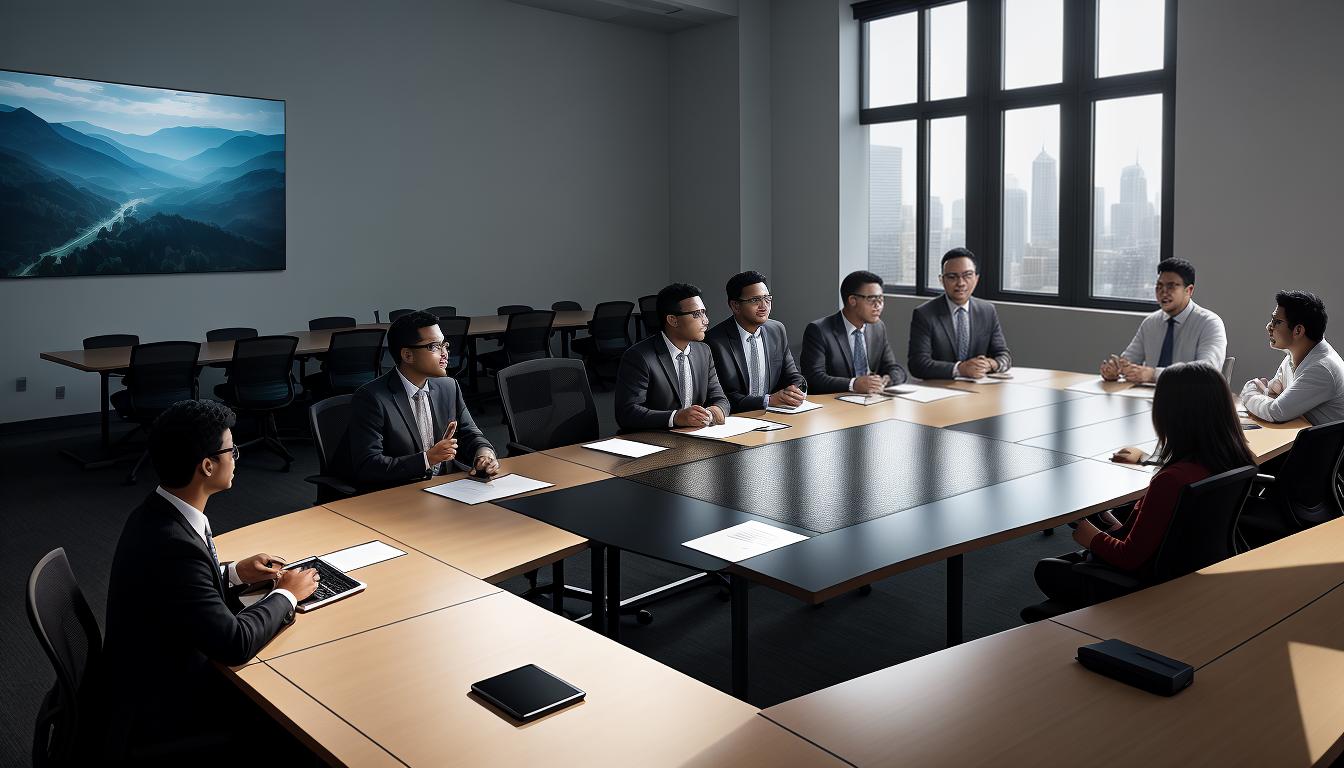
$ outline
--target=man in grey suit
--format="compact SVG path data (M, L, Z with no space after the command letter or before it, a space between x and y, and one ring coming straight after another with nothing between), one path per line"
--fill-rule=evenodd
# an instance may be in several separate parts
M908 348L908 364L913 375L923 379L981 378L990 373L1007 371L1011 366L1011 356L993 304L971 299L978 281L978 260L969 249L958 247L950 250L942 257L940 270L945 296L929 300L913 311Z
M723 423L732 409L720 385L710 348L702 341L709 324L699 289L689 284L675 283L662 289L657 296L657 311L661 321L661 332L642 340L625 351L618 368L615 398L615 416L621 431L669 429L675 427L700 427Z
M449 350L435 315L416 311L397 319L388 330L388 348L397 365L393 370L358 389L351 402L350 423L342 449L337 452L337 474L346 478L363 491L394 486L453 471L451 461L474 474L495 475L499 467L494 449L474 423L457 382L446 375Z
M710 346L720 382L734 412L764 409L768 406L794 408L804 402L806 381L799 372L788 344L787 333L782 323L769 318L772 302L765 276L756 271L746 271L733 276L725 285L731 316L713 327L706 335L706 343Z
M905 382L908 377L906 371L897 361L887 341L885 327L880 321L884 300L882 279L874 273L860 270L849 274L841 283L842 309L836 314L813 321L805 329L801 359L802 372L812 393L855 392L865 394L880 392L884 387Z

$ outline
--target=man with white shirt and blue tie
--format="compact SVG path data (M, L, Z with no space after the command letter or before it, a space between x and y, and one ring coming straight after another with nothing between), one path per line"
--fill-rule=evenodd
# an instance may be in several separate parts
M1189 261L1171 257L1158 264L1155 297L1160 308L1143 319L1132 341L1120 355L1112 355L1100 364L1100 374L1103 379L1113 381L1122 377L1134 383L1155 383L1165 367L1177 362L1205 361L1221 371L1226 353L1226 334L1223 322L1216 314L1196 304L1192 299L1195 288L1195 268Z
M771 406L795 408L805 401L806 381L798 370L788 343L787 332L783 324L770 318L773 302L765 276L755 271L746 271L733 276L726 284L728 303L732 315L709 330L704 339L712 351L720 382L734 412L760 410Z
M1276 308L1266 327L1271 348L1285 352L1284 359L1271 379L1258 378L1247 381L1241 392L1242 403L1248 412L1266 421L1284 422L1303 416L1314 426L1344 419L1344 361L1324 338L1327 316L1323 302L1315 294L1299 291L1281 291L1276 296Z

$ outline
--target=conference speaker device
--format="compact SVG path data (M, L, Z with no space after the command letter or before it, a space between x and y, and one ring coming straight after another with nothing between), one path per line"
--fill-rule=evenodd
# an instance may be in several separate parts
M1172 696L1193 684L1194 668L1190 665L1117 639L1108 640L1079 647L1076 659L1087 669L1149 692L1164 696Z

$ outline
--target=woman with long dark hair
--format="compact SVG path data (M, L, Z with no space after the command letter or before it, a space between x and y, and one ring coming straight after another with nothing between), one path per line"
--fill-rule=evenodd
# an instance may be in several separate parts
M1086 586L1071 566L1084 561L1100 562L1140 577L1150 565L1164 537L1183 487L1226 471L1255 463L1244 436L1230 391L1220 372L1207 363L1178 363L1165 369L1158 381L1153 401L1152 422L1158 440L1155 454L1150 458L1137 448L1122 448L1111 460L1123 463L1150 463L1160 467L1146 491L1123 524L1108 511L1099 515L1103 528L1088 519L1080 520L1072 538L1085 549L1038 562L1034 578L1047 599L1079 607L1087 601ZM1047 612L1034 605L1021 612L1025 621L1040 618Z

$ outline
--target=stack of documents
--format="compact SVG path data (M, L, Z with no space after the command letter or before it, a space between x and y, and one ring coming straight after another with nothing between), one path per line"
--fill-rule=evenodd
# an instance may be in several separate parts
M682 545L731 562L737 562L810 538L804 535L767 525L757 521L749 521L684 543Z
M689 436L712 439L722 439L740 435L760 429L773 429L778 427L777 423L764 420L733 416L729 416L723 425L713 425L696 430L682 433Z
M666 447L647 444L641 442L617 438L605 440L582 445L584 448L630 458L640 458L666 450Z
M925 387L913 385L906 385L906 389L913 390L896 393L896 397L921 403L926 403L953 397L966 396L971 393L960 390L938 387Z
M427 492L470 505L491 501L552 486L553 483L539 481L515 474L499 475L489 482L482 482L466 478L451 482L424 488Z
M766 410L772 412L791 414L802 413L824 407L819 403L806 400L795 408L790 408L782 406L768 406Z

